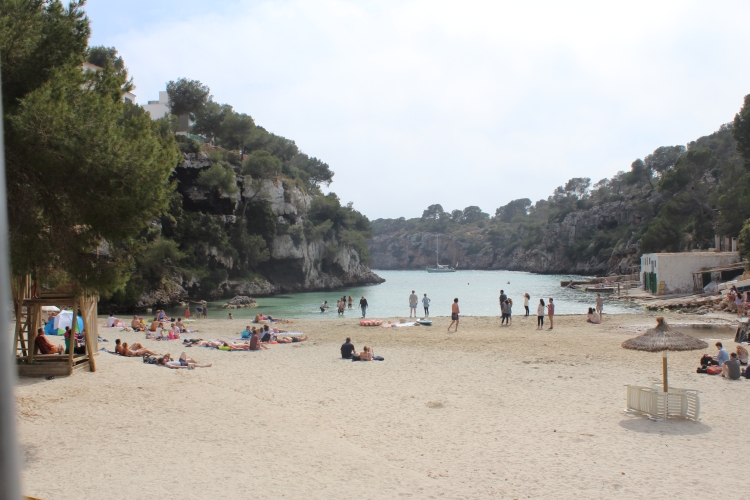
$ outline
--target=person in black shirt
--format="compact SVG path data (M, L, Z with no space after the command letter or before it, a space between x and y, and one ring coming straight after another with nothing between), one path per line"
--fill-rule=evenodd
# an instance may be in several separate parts
M351 340L348 336L345 343L341 347L341 354L343 359L351 359L353 355L357 356L356 350L352 343L351 344Z
M368 304L367 301L363 295L359 303L362 311L362 318L365 318L366 314L366 309L368 308Z

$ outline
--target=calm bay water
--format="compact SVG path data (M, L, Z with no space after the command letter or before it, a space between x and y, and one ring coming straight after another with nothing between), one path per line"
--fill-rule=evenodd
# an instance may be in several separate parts
M236 319L251 317L258 313L285 318L338 317L335 308L337 298L350 295L355 299L353 309L346 311L345 318L360 318L359 299L363 295L367 298L369 305L367 316L371 318L409 317L408 297L413 289L421 299L424 292L431 299L430 316L449 316L454 296L458 298L462 315L486 316L499 314L498 297L502 288L513 301L513 315L524 314L523 293L529 293L531 315L535 315L540 296L547 303L549 296L554 298L557 314L584 314L588 307L594 307L595 293L573 290L560 287L560 281L567 279L585 279L581 276L569 275L540 275L522 272L500 271L472 271L468 270L453 273L435 274L424 271L375 271L387 281L378 285L352 287L335 291L296 293L256 299L260 307L230 310L221 309L222 301L209 304L209 318L226 317L230 311ZM604 314L634 314L643 310L626 301L608 300L604 293L605 300ZM326 299L331 307L324 315L320 313L319 306ZM173 309L170 314L181 317L185 310ZM418 312L421 317L423 313L420 301Z

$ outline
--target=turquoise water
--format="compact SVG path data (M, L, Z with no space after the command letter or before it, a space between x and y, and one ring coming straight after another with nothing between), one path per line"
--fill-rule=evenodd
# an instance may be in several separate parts
M540 275L522 272L500 271L467 271L440 274L417 271L376 271L386 282L378 285L360 286L334 291L286 294L256 299L260 307L230 310L221 309L223 301L209 303L209 318L226 317L230 311L236 319L251 317L258 313L285 318L338 317L335 308L337 298L350 295L355 299L353 309L346 311L344 318L359 318L361 314L358 305L360 297L364 295L370 305L366 317L373 318L409 317L408 297L414 289L420 298L426 293L431 300L430 316L449 316L453 299L458 298L462 315L480 316L499 315L498 297L501 288L513 301L513 315L524 314L523 293L529 293L531 315L535 315L540 296L547 303L549 297L553 297L556 305L556 314L584 314L588 307L594 307L595 293L569 289L560 287L560 280L585 278L581 276L569 275ZM604 312L612 314L632 314L643 310L625 301L609 301L605 299ZM320 314L319 306L326 299L331 307L326 313ZM169 310L170 315L182 316L184 309ZM420 302L418 312L421 318L424 314Z

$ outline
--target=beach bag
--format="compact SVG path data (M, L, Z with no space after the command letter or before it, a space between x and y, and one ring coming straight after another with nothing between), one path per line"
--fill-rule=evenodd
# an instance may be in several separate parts
M714 365L707 367L707 373L711 375L716 375L721 374L722 370L722 368L718 366Z

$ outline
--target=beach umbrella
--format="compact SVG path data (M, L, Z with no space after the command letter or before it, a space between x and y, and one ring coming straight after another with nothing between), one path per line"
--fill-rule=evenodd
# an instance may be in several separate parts
M52 325L51 331L53 335L64 335L66 327L72 327L73 311L63 310L51 320ZM77 332L82 332L84 327L83 319L79 316L77 316Z
M665 321L663 317L656 317L657 323L655 328L649 330L640 336L627 340L621 344L622 348L650 352L663 352L663 391L668 393L667 358L668 351L686 351L707 349L708 344L701 340L671 329Z

